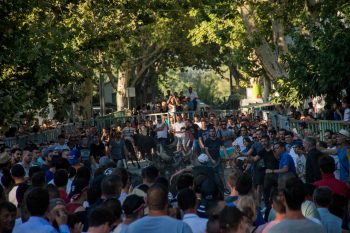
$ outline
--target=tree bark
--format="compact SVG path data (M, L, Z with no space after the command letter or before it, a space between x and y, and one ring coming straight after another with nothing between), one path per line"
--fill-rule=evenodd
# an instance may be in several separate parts
M268 102L271 90L271 82L270 78L266 75L263 75L263 83L264 87L263 92L263 102Z
M121 111L124 110L127 105L126 90L126 89L128 86L129 76L129 72L125 70L120 70L118 73L118 80L116 96L117 110L117 111Z
M248 37L251 42L255 44L255 52L261 62L263 67L267 74L271 79L276 79L280 77L288 77L287 73L281 65L278 60L278 56L276 53L270 46L259 30L257 23L257 19L255 18L253 10L250 4L245 2L243 5L238 6L238 11L242 18L245 27L248 34Z

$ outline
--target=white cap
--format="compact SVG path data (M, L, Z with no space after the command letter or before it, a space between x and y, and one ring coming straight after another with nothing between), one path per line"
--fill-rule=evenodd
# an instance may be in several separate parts
M209 161L209 157L205 154L203 153L198 156L198 161L201 163L207 163Z

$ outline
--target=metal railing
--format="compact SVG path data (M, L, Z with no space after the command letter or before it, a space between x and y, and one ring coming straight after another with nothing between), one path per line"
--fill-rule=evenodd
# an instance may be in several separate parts
M324 134L325 130L330 130L334 132L339 132L341 128L350 131L350 123L342 121L322 120L312 120L308 121L298 120L291 118L287 116L281 115L276 112L272 111L263 111L263 114L270 120L275 129L281 128L285 129L290 130L296 129L299 135L303 137L307 135L320 135L320 139L323 140L324 138Z

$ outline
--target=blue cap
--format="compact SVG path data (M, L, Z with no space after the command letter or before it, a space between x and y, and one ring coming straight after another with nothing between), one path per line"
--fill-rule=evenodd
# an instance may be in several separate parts
M303 147L303 144L301 140L297 140L293 142L293 145L297 147Z
M80 151L76 149L74 149L70 150L70 152L68 158L70 165L74 165L77 164L78 160L79 162L80 155Z

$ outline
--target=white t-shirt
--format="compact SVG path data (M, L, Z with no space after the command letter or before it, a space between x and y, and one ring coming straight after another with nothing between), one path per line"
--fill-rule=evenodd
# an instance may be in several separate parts
M13 187L9 193L8 198L9 202L10 202L16 206L16 208L18 204L16 196L17 191L18 187L18 185L17 185Z
M195 214L185 214L183 218L183 222L187 223L190 227L191 228L193 233L205 233L206 231L206 227L208 219L202 218Z
M181 129L186 127L185 122L181 121L183 122L178 122L174 123L173 127L175 131L176 132L178 132L183 131ZM184 137L185 135L185 133L183 132L180 133L175 133L175 136L178 137Z
M192 91L190 94L188 91L187 95L188 99L189 97L191 101L196 98L198 98L198 96L196 92L192 90Z
M335 161L336 169L334 172L334 174L335 178L339 180L340 178L340 167L339 158L337 154L333 154L335 155L330 155L334 160ZM335 150L338 148L334 147L329 147L326 149L335 149Z
M158 129L162 127L163 125L165 126L162 130L158 131L157 132L157 136L158 140L160 138L167 138L167 128L168 128L166 124L164 123L159 123L161 124L157 124L155 128Z

